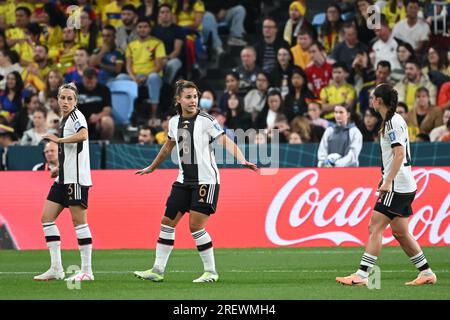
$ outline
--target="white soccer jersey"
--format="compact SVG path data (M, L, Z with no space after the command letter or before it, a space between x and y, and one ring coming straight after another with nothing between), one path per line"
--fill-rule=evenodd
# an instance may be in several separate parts
M88 140L76 143L65 143L59 144L59 175L55 182L62 184L69 184L76 183L82 186L92 186L90 169L89 146ZM83 114L76 108L66 117L62 119L61 132L60 138L63 138L75 134L82 128L88 129L86 120Z
M390 171L393 160L393 153L392 148L399 145L405 147L405 155L403 163L393 181L392 191L400 193L408 193L416 191L417 186L412 174L410 151L410 146L407 125L402 116L396 113L391 119L385 123L385 133L380 139L382 158L382 165L383 179L385 179Z
M176 141L176 145L179 158L179 173L177 181L186 184L220 184L220 178L218 169L215 160L214 151L211 142L225 132L223 130L215 118L202 111L192 118L183 118L179 115L172 117L169 122L168 136L172 141Z

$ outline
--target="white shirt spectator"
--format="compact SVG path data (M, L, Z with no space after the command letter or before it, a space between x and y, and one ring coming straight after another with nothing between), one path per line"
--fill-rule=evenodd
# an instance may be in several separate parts
M409 26L406 19L398 22L394 27L393 31L393 35L403 41L410 43L416 51L421 41L429 41L429 35L431 31L429 25L421 19L417 20L416 24L413 26Z
M374 66L376 67L379 62L383 60L388 61L391 66L391 70L400 69L401 67L400 63L397 56L397 50L398 44L394 37L393 33L387 42L384 42L380 39L373 44L372 49L375 55L375 61Z

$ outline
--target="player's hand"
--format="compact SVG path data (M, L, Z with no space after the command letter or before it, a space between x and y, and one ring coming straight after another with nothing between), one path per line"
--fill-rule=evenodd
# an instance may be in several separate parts
M56 178L58 176L59 172L59 168L58 167L54 167L56 168L51 169L51 178Z
M247 161L246 160L243 164L242 162L242 166L243 166L252 170L253 171L257 171L258 169L257 165Z
M42 136L44 140L45 139L56 143L59 143L60 138L53 134L46 134Z
M140 175L144 175L150 173L154 171L155 170L149 167L146 167L146 168L136 171L135 174Z
M384 181L378 189L379 194L383 194L392 191L392 182L386 181Z

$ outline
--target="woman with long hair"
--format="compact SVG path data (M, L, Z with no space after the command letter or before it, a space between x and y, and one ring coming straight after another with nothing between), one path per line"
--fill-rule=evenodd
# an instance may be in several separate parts
M383 120L380 132L380 140L382 164L382 178L378 186L379 197L375 205L369 225L369 238L358 270L352 275L345 277L336 277L337 282L345 285L356 286L367 286L369 274L381 252L383 233L387 226L390 225L393 235L411 261L419 271L419 276L414 280L404 284L409 285L436 284L437 278L431 269L420 246L409 231L408 224L408 218L413 214L412 205L417 190L417 186L413 175L411 165L410 146L407 125L403 118L396 111L398 100L398 93L390 84L380 84L375 89L371 98L373 108L382 115Z
M305 115L308 111L307 100L315 99L314 93L308 88L308 84L307 77L303 69L297 67L293 67L289 88L289 92L284 99L285 113L289 121L290 121L295 117L299 115Z
M327 54L330 54L337 43L343 40L343 21L341 17L342 13L340 7L336 4L332 4L327 7L326 14L326 19L324 24L320 27L319 34L319 39L323 44L325 48Z
M161 229L156 247L156 259L152 268L145 271L135 271L134 275L140 279L160 282L164 280L165 269L174 244L176 227L185 213L189 211L189 228L198 250L204 267L204 273L198 278L192 281L196 283L216 282L219 278L216 268L212 242L211 237L205 229L210 216L215 213L219 195L220 179L219 172L213 156L211 156L210 141L215 140L221 144L244 166L253 170L257 170L256 165L247 161L237 146L226 135L216 119L198 108L200 93L196 85L189 81L181 80L176 82L174 98L177 114L169 120L168 137L157 156L149 166L136 172L139 175L149 174L154 171L171 152L176 145L179 159L179 174L177 180L172 186L171 194L167 200L165 213L161 221Z

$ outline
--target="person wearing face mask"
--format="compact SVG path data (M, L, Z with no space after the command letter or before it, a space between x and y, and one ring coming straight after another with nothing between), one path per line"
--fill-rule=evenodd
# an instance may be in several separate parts
M199 101L199 106L201 110L207 112L211 109L215 107L216 107L215 102L216 100L214 92L209 90L204 90Z

